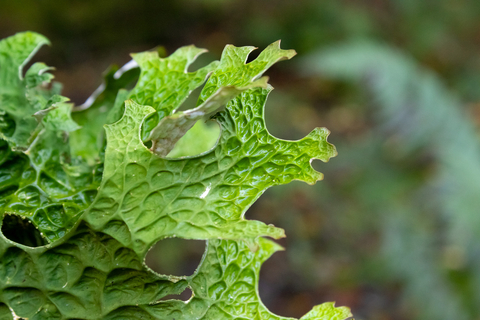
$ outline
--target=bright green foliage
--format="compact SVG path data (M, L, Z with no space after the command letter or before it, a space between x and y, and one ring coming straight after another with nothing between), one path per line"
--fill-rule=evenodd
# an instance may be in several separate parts
M135 87L128 97L142 105L152 106L157 112L145 121L142 137L146 139L153 128L157 125L159 120L173 113L189 95L192 91L204 83L207 77L216 67L219 62L216 61L194 72L188 72L188 68L200 54L207 51L193 46L188 46L179 49L167 58L161 60L157 52L146 52L132 55L134 59L140 67L141 71L140 77ZM114 121L118 120L123 113L117 108L112 111L113 116L108 120Z
M96 191L93 174L93 168L88 168L77 161L71 159L69 146L65 141L68 137L68 133L79 128L70 117L70 105L66 103L67 99L58 95L60 86L54 84L50 90L46 88L53 76L47 72L50 68L41 63L36 63L22 76L23 65L27 63L30 56L42 45L49 42L43 37L33 33L25 33L0 41L0 105L1 113L0 136L4 138L0 142L0 161L1 191L0 202L4 213L14 213L33 222L48 241L58 240L75 224L81 211L92 201Z
M207 82L200 96L198 103L198 107L188 111L172 115L161 120L157 126L151 132L149 139L153 140L152 150L156 153L163 156L168 154L178 139L186 133L193 125L197 120L201 119L204 115L212 112L224 105L231 99L242 92L258 87L267 88L268 77L258 78L274 63L284 59L289 59L296 54L293 50L284 51L280 49L280 42L278 41L271 45L265 50L251 63L245 64L249 53L256 48L250 47L237 48L231 45L227 46L223 52L221 61Z
M1 195L3 218L0 242L0 313L7 320L15 316L32 319L283 319L269 313L258 299L258 280L261 263L281 247L260 236L284 237L284 230L244 218L245 211L269 187L299 179L313 185L322 175L310 166L311 159L326 161L336 154L335 148L326 141L328 130L318 128L299 141L281 141L268 133L263 118L263 108L271 88L261 76L274 62L293 56L294 52L281 50L278 41L267 48L251 64L244 63L252 48L227 46L221 60L194 72L186 69L203 50L192 47L181 48L168 58L161 59L156 52L133 55L141 70L139 80L131 92L123 88L132 82L132 72L117 77L114 70L108 73L106 87L89 108L73 116L84 127L79 128L70 116L71 106L55 91L44 89L44 83L52 79L44 65L35 64L26 72L35 76L3 83L0 108L4 113L3 135ZM155 242L168 237L208 240L208 246L201 264L192 277L175 277L155 274L142 263L148 250ZM165 156L177 141L201 116L214 111L227 102L226 109L212 116L221 126L221 137L211 150L200 155L175 159L162 157L148 149L143 142L150 143L156 152ZM15 79L33 51L46 40L34 33L22 33L0 42L5 57L0 66L0 79ZM345 319L351 315L347 309L325 304L316 307L301 319ZM202 84L210 73L210 77L193 112L174 113L190 92ZM188 285L194 294L188 302L176 300L159 301L162 297L183 292ZM15 135L18 124L33 118L36 124L28 127L33 139L24 132ZM32 222L46 239L33 233L30 223L14 217L20 217ZM70 147L68 137L70 131L77 145ZM15 68L4 68L3 63L11 64L10 60L17 63ZM171 138L165 128L172 128Z
M91 164L96 163L99 159L99 154L103 151L104 145L104 133L103 126L106 122L110 111L117 101L118 108L121 103L121 97L125 97L129 93L124 89L138 78L138 68L127 71L117 77L114 75L119 71L117 67L111 67L104 76L103 90L98 95L88 108L88 112L73 112L72 117L82 128L82 130L78 130L71 133L70 138L71 151L74 156L79 156L87 160Z
M45 100L45 96L36 87L45 81L49 81L52 77L45 73L49 68L42 64L36 64L29 69L26 74L26 80L23 76L23 67L30 55L34 54L42 45L49 43L47 39L41 36L29 33L22 37L11 37L0 42L0 64L2 67L0 79L0 95L2 110L1 134L3 139L9 142L13 148L27 148L32 133L38 124L33 117L26 117L27 113L30 116L42 109L41 102L28 103L33 100Z
M167 156L180 138L184 136L187 131L192 128L196 121L200 120L207 114L215 111L234 97L243 92L258 87L267 88L267 77L264 77L244 87L227 86L222 87L207 99L199 106L193 109L183 112L179 112L167 117L163 118L151 132L149 138L152 142L152 151L161 156Z
M258 275L261 264L275 252L283 249L277 244L262 237L257 240L247 243L243 241L219 240L213 240L209 241L202 265L193 276L188 279L192 289L195 294L187 304L181 301L171 300L160 303L154 306L142 307L146 319L153 315L160 319L174 319L178 320L195 319L258 319L281 320L294 319L276 316L269 312L261 302L258 293ZM300 320L343 320L350 316L349 309L344 307L336 308L330 302L317 307Z

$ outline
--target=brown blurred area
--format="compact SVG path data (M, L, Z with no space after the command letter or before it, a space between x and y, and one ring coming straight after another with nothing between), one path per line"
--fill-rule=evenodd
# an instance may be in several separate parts
M480 319L480 280L480 273L473 262L463 267L450 267L459 258L444 246L448 221L441 217L442 208L433 200L423 207L418 206L422 197L431 197L430 185L438 164L427 146L408 158L400 152L395 134L379 136L381 125L376 117L372 101L364 87L352 83L329 79L321 74L305 75L300 66L302 58L340 43L356 40L368 40L395 48L424 68L432 71L461 103L462 111L478 130L480 119L480 2L463 0L390 0L256 1L252 0L102 1L14 1L0 0L0 39L25 30L40 32L51 40L53 46L40 50L35 59L55 67L55 79L64 84L63 94L79 105L102 83L102 73L112 64L122 65L130 60L129 54L163 46L169 55L180 46L192 44L210 50L195 64L199 66L219 57L225 44L257 46L261 49L281 38L283 49L296 49L299 55L291 61L279 63L266 73L275 89L267 102L266 121L272 134L283 139L299 139L318 126L327 127L332 133L329 141L338 147L339 155L326 164L314 162L313 166L325 174L325 179L312 187L299 182L269 189L247 213L245 217L274 224L285 229L288 238L279 241L287 250L277 253L263 265L260 283L260 294L267 308L282 316L300 317L317 304L331 300L351 308L356 319L383 320L419 319L430 314L432 319L438 314L424 307L419 281L423 275L438 272L446 282L445 301L458 301L458 319ZM389 230L385 218L401 206L423 225L414 236L431 238L432 267L412 258L400 272L391 263L393 257L401 257L408 249L389 241ZM149 265L160 272L168 273L184 265L185 272L191 272L200 261L203 245L179 241L168 246L160 245L152 251ZM476 250L459 248L467 261L475 261L480 255ZM438 303L437 308L441 310L451 306ZM442 265L446 258L456 260L449 264Z

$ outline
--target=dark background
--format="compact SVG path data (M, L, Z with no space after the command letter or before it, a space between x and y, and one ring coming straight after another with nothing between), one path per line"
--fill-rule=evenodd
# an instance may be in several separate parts
M398 136L395 128L384 130L389 121L402 123L401 128L415 131L422 122L409 123L409 118L378 118L375 96L364 83L333 80L320 72L308 73L308 61L314 61L318 51L326 50L339 44L362 40L393 48L421 69L430 70L433 76L445 89L434 94L455 96L457 103L450 106L465 117L458 127L474 125L475 131L469 139L477 142L480 119L480 2L463 0L343 0L303 1L271 0L81 1L0 1L0 38L27 30L39 32L51 40L53 46L41 50L35 58L55 67L56 80L64 84L64 95L80 105L102 81L102 72L112 64L122 65L130 60L128 53L144 51L162 45L169 54L180 46L193 44L210 50L199 63L219 58L225 44L257 46L261 49L281 38L283 48L297 50L298 54L292 61L280 63L267 72L275 89L267 104L267 123L272 134L285 139L300 139L317 126L326 126L332 133L329 141L337 146L339 155L327 164L313 163L326 178L312 187L298 182L268 190L247 213L247 218L254 218L284 228L288 237L280 242L288 250L274 255L263 267L259 291L267 307L279 315L300 317L315 305L330 300L351 307L357 319L383 320L424 319L480 319L480 251L474 246L453 241L471 229L451 228L452 223L468 212L459 202L446 210L442 199L449 196L450 190L436 180L442 164L435 152L436 144L423 143L415 147L413 152L398 151L409 142ZM154 249L148 259L148 264L161 273L191 274L199 261L205 244L196 241L166 240ZM472 215L480 215L480 207L474 204L470 209ZM478 244L478 234L469 234ZM436 105L428 106L434 115Z

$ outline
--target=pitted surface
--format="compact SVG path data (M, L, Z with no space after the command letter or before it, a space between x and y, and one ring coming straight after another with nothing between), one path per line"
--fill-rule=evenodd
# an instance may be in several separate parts
M286 319L272 314L261 304L258 294L259 269L263 261L281 247L259 236L282 237L284 230L244 218L245 211L267 188L297 179L313 184L322 176L309 165L312 159L326 160L335 155L335 148L326 141L327 129L316 129L300 141L284 141L269 135L263 119L263 110L270 88L247 87L275 62L292 57L294 52L280 49L279 42L272 44L251 63L244 64L253 47L227 46L220 61L190 73L187 68L203 50L192 46L179 49L170 57L162 59L155 52L133 55L141 68L140 79L132 92L119 91L120 80L109 86L87 119L91 119L102 103L111 107L108 115L100 118L119 120L106 126L106 146L96 158L77 148L75 155L88 154L88 159L72 157L68 143L68 133L79 128L71 119L69 107L58 93L42 87L54 77L45 72L51 68L35 63L22 79L19 71L28 58L47 39L32 33L16 34L0 43L0 73L0 84L12 90L0 91L0 131L3 141L0 147L0 201L3 215L12 214L32 222L52 243L34 248L11 241L0 234L0 320L18 317L38 320L71 319ZM237 94L215 118L222 128L221 138L213 149L199 156L174 159L160 157L145 147L143 140L162 118L171 116L192 90L201 85L211 72L210 78L200 96L199 105L228 86ZM156 275L142 263L152 243L167 237L208 240L208 246L198 270L190 278ZM321 319L340 320L350 316L347 308L335 308L331 303L315 307L303 320ZM75 141L90 141L101 134L98 127L75 132ZM188 285L194 295L189 301L172 300L160 301L162 297L183 292ZM32 112L37 120L32 122Z

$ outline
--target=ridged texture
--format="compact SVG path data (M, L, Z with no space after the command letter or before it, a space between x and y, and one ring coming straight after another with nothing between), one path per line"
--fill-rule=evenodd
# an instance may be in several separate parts
M31 319L284 319L273 315L261 304L258 294L258 280L261 263L281 247L259 236L283 237L283 230L263 223L244 219L244 212L268 187L287 183L295 179L312 184L322 177L310 165L312 158L326 161L337 152L326 140L329 131L317 128L300 141L281 141L268 133L263 118L263 108L271 88L248 87L274 62L293 56L293 51L280 50L278 42L271 45L251 64L243 64L252 48L227 47L220 61L191 73L186 69L203 50L191 46L179 49L172 56L162 59L155 52L133 55L141 69L139 81L132 91L121 90L121 84L130 84L130 77L107 74L108 83L91 107L73 116L86 127L73 132L75 141L98 141L99 156L93 157L86 144L75 146L72 158L68 142L68 132L79 128L72 120L64 98L42 88L47 101L34 110L38 118L36 143L25 150L12 151L13 145L5 138L3 170L11 170L21 163L14 180L4 180L3 190L18 186L13 192L1 195L3 213L28 219L49 239L49 245L20 239L24 245L8 239L2 234L0 240L0 313L4 320L15 316ZM214 72L202 92L198 105L208 100L211 95L233 86L243 89L235 91L225 110L213 116L221 127L221 137L213 149L198 156L176 159L160 157L146 148L142 140L167 116L171 116L192 90L202 84L210 72ZM208 246L201 264L192 277L161 276L151 271L143 263L147 251L157 241L167 237L208 240ZM346 308L336 308L330 303L316 307L302 319L344 319L351 315ZM195 296L188 301L173 300L159 301L168 295L181 293L188 285ZM22 199L19 192L27 188L42 190L43 198L32 193ZM19 210L18 200L28 201L34 213ZM33 34L18 34L4 41L21 44L23 38ZM24 80L18 80L14 89L23 94ZM37 220L41 209L50 224ZM32 110L25 108L23 117L32 117ZM22 50L32 52L37 46L24 46ZM48 185L41 181L44 172L50 180ZM105 124L105 136L99 126L100 118ZM88 120L97 118L92 127L88 128ZM9 162L10 157L17 157L23 161ZM1 65L0 73L11 70Z

